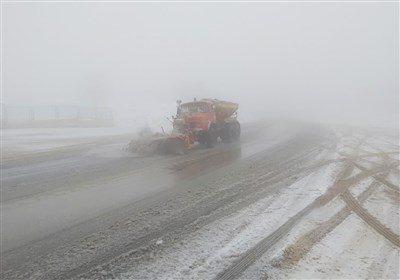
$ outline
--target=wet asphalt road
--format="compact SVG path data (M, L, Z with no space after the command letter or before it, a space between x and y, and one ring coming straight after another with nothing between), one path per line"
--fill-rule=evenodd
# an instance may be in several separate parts
M244 126L241 143L231 144L219 144L215 149L205 149L195 146L188 156L158 156L146 157L133 154L125 149L128 140L126 136L117 137L110 141L100 141L87 145L75 145L70 149L61 149L51 153L31 155L3 162L2 213L2 276L8 279L65 279L76 278L97 266L103 264L160 236L167 235L196 221L201 217L221 213L226 213L243 203L242 198L246 196L253 199L262 189L252 188L253 182L248 187L238 184L241 180L270 174L271 184L283 182L296 173L295 169L318 154L321 145L331 145L333 141L329 132L319 127L292 125L286 126L266 124Z

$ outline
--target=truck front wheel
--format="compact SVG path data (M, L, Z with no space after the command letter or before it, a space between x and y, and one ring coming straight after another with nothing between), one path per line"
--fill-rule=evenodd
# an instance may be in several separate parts
M208 148L212 148L216 146L218 137L216 128L213 126L211 126L208 131L207 133L207 137L206 144Z
M239 140L240 136L240 124L238 123L227 123L224 128L221 135L221 138L223 142L228 143L235 142Z
M235 123L231 125L232 132L231 137L232 135L232 140L236 142L237 141L240 139L241 129L240 125L239 123Z

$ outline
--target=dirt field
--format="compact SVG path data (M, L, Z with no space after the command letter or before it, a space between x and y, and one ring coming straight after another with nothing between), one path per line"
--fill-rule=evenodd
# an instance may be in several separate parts
M398 134L384 130L334 127L282 122L244 124L240 144L219 144L215 149L204 149L197 146L186 156L144 156L129 152L126 147L134 133L122 130L92 129L78 130L4 130L2 165L2 279L225 279L316 278L399 278L399 143Z

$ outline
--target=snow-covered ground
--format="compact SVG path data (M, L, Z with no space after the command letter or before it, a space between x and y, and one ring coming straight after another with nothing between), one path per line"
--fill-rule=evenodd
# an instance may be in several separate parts
M285 277L296 279L302 278L333 279L360 279L372 278L395 279L399 278L399 252L397 248L385 240L373 230L372 230L360 219L356 215L351 215L321 241L315 245L311 251L294 267L284 272Z

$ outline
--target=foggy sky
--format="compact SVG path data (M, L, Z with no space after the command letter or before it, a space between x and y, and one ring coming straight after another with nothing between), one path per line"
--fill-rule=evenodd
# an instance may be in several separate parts
M263 117L280 116L310 120L391 126L398 122L399 92L399 3L3 3L3 103L10 105L80 105L112 106L119 116L127 116L137 108L167 108L174 112L176 99L190 100L194 97L227 99L240 103L240 115L243 121Z

